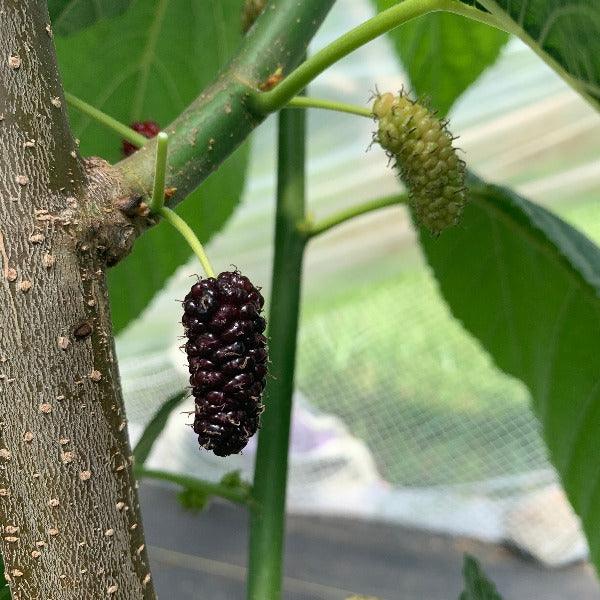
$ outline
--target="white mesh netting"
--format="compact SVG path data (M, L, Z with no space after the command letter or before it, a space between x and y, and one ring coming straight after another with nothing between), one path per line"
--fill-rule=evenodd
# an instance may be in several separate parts
M306 263L291 454L289 505L291 511L352 514L493 540L509 539L551 565L586 555L585 541L547 461L525 386L498 371L476 342L454 321L437 292L435 281L422 261L405 212L397 208L375 213L335 231L310 245ZM459 102L452 113L452 131L460 136L468 165L489 179L509 183L534 200L549 204L599 240L599 209L588 203L600 180L600 127L593 111L522 45L513 41L496 64ZM193 261L177 273L143 316L118 338L118 350L133 440L163 400L186 385L185 357L179 350L180 306L175 300L184 296L198 267ZM373 123L345 115L311 112L309 123L309 194L311 209L319 215L399 188L383 154L373 147L367 154ZM242 206L223 232L208 247L218 270L235 263L268 291L274 197L274 127L270 120L254 135L250 175ZM370 89L399 89L405 80L387 42L381 39L337 65L311 87L312 94L365 104ZM151 465L212 479L238 467L249 479L254 457L254 440L243 455L224 460L199 450L185 414L174 412L150 459ZM340 0L315 42L316 48L371 14L367 1ZM182 404L182 411L192 407L189 400Z

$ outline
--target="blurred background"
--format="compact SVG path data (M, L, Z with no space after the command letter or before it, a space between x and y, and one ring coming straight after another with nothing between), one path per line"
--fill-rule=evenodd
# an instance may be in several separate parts
M421 255L406 210L398 206L367 215L310 243L305 268L291 454L288 509L292 515L290 563L294 576L287 582L290 598L344 598L345 589L378 594L383 598L452 598L459 592L460 551L471 544L489 561L506 598L599 598L600 590L587 566L552 572L531 566L561 567L587 558L586 543L549 463L525 386L497 370L479 344L452 318ZM496 62L452 108L450 126L470 168L490 181L512 185L525 196L550 208L600 243L600 122L592 109L522 43L512 40ZM146 311L118 337L117 346L133 442L161 403L188 383L184 354L180 350L180 303L200 268L194 259L180 269ZM310 211L319 216L401 188L381 149L370 145L374 124L369 120L331 112L309 111L308 194ZM250 170L242 205L207 250L217 271L236 265L269 293L274 205L275 119L270 119L253 134ZM199 557L200 549L155 551L154 558L175 569L197 570L202 580L181 589L178 598L195 597L201 585L225 590L223 598L243 597L238 589L222 587L218 578L244 579L225 537L244 562L244 519L233 509L218 505L199 517L183 513L170 491L144 488L147 525L160 533L158 541L170 539L166 524L178 522L183 535L223 545L224 561ZM407 80L387 40L381 38L333 67L310 87L311 95L367 105L371 90L398 91ZM199 450L185 411L194 408L189 398L174 412L147 465L215 480L237 468L248 481L252 476L255 442L239 456L221 459ZM367 555L379 565L370 583L326 585L329 573L351 581L353 568L337 573L344 556L331 557L321 580L312 571L296 540L317 523L316 539L331 527L330 541L345 532L342 548L362 538ZM373 13L367 0L339 0L313 44L317 49ZM440 575L440 584L425 575L433 569ZM414 576L400 577L411 563ZM509 556L506 546L529 562Z

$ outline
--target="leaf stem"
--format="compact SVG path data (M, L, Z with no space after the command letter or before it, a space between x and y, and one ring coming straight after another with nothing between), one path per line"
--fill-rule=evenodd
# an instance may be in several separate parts
M157 213L161 216L173 226L183 236L198 258L207 277L215 277L215 273L204 250L203 246L193 231L185 221L175 212L163 205Z
M70 105L116 133L120 136L138 147L144 146L148 139L114 118L70 93L65 91L65 98Z
M286 107L295 108L311 108L322 109L357 115L363 117L373 117L372 111L368 108L364 108L356 105L323 99L300 96L296 96L290 100Z
M274 257L269 322L271 373L266 390L265 407L258 442L253 490L256 507L251 513L248 600L280 600L282 584L288 454L300 299L303 255L306 241L296 225L305 218L305 112L285 109L279 116L278 178Z
M185 390L175 394L165 401L159 408L146 426L141 436L137 442L133 450L133 454L136 466L141 468L148 458L152 450L157 439L162 432L173 409L181 403L189 391Z
M316 223L306 220L298 225L299 231L305 235L307 239L311 239L324 233L335 227L364 214L384 208L408 203L408 194L395 194L366 202L360 205L348 208L330 216Z
M164 205L166 172L167 166L167 157L169 137L166 132L160 131L157 136L155 168L153 192L150 204L150 212L158 214Z
M149 469L142 467L135 467L135 473L138 478L142 478L160 480L174 483L184 488L194 490L212 496L217 496L238 504L243 504L247 505L251 503L250 487L248 489L241 487L236 489L222 484L199 479L194 477L173 473L161 470Z
M253 109L261 116L277 110L289 103L291 99L327 68L360 47L400 25L425 14L437 11L447 11L500 28L501 24L496 17L472 7L465 5L457 0L404 0L375 16L349 31L302 63L272 90L265 92L253 92L248 100Z

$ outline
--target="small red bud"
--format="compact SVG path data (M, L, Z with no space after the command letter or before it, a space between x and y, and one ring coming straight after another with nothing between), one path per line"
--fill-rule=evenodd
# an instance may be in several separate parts
M135 122L130 125L131 129L150 139L156 136L160 131L159 125L153 121L143 121L141 122ZM125 157L129 156L140 148L127 140L122 140L122 152Z

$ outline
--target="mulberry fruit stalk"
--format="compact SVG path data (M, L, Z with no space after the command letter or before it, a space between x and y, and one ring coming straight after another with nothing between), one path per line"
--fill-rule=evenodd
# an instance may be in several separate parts
M239 453L258 429L260 416L263 409L261 398L266 382L267 366L267 341L263 333L266 326L265 319L261 316L264 300L259 290L243 275L236 271L220 273L216 278L201 279L193 286L183 301L184 313L182 320L187 338L185 349L187 353L192 391L195 401L195 415L193 427L201 447L213 451L218 457Z
M465 176L465 162L458 158L456 149L452 145L452 136L443 123L425 107L401 92L397 97L390 93L379 95L374 102L373 112L379 124L375 139L384 148L399 170L400 176L407 187L411 206L418 221L436 235L459 222L466 201Z
M157 136L160 131L159 125L153 121L142 121L140 122L135 122L130 125L131 129L150 139ZM140 148L127 140L122 140L122 152L125 157L129 156L138 150Z

